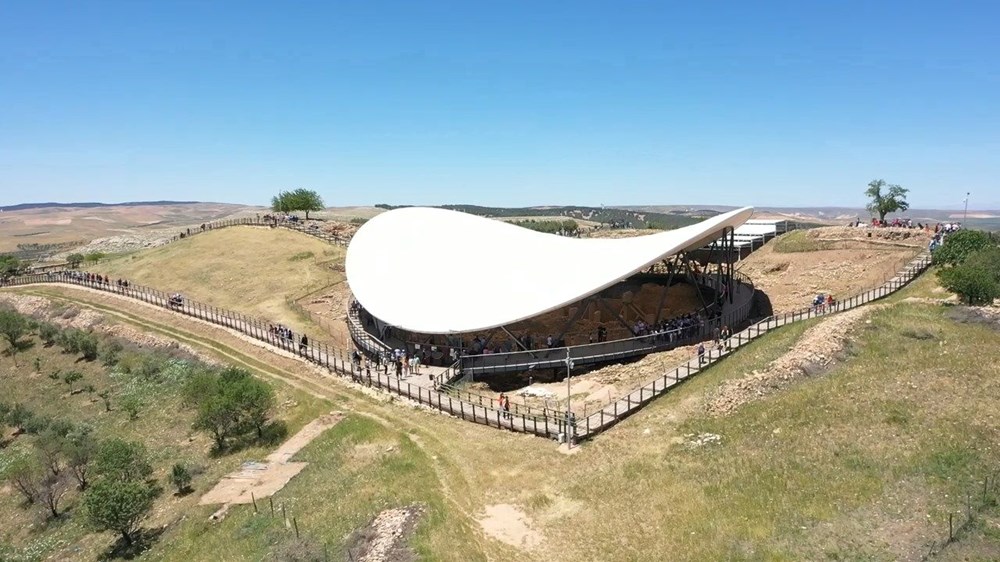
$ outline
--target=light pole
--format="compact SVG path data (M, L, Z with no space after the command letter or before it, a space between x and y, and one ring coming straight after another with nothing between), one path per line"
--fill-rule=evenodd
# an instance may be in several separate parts
M573 366L573 362L570 355L570 348L566 347L566 357L565 361L567 372L567 394L566 417L566 436L567 448L571 448L572 446L574 430L571 425L572 412L571 411L571 370Z
M965 204L965 208L963 216L963 228L965 227L965 223L967 222L968 200L969 200L970 192L967 192L966 197L964 202Z

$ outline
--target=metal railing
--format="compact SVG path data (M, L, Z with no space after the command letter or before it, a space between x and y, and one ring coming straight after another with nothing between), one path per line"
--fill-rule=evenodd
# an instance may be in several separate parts
M586 439L605 431L638 410L658 396L747 344L772 330L788 324L817 317L829 315L856 308L894 293L914 279L931 265L931 256L927 253L921 253L882 285L849 298L840 300L831 305L813 306L790 312L773 315L763 319L730 337L721 348L707 349L704 355L697 356L657 378L629 392L579 421L576 426L577 439Z

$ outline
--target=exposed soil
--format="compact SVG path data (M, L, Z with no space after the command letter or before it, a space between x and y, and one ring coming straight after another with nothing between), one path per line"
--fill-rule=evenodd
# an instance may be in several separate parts
M775 241L770 242L750 255L738 265L738 270L749 276L757 288L766 293L775 312L785 312L800 309L809 305L816 294L831 294L838 299L844 299L878 286L895 275L903 265L925 248L930 238L929 233L914 229L872 229L841 227L823 227L808 231L818 244L832 249L803 252L780 253L775 251Z
M731 413L744 404L774 393L791 384L799 377L818 374L828 369L843 351L850 332L872 312L884 305L869 305L834 315L807 330L791 349L772 362L762 371L755 371L735 380L725 381L706 398L706 408L710 413L723 415Z
M502 542L521 549L529 550L539 545L543 537L541 533L532 528L531 520L519 507L509 504L494 504L486 507L484 515L479 518L479 523L486 534Z
M424 510L419 504L382 511L365 527L354 532L347 540L349 559L359 562L407 562L417 560L416 552L406 543Z

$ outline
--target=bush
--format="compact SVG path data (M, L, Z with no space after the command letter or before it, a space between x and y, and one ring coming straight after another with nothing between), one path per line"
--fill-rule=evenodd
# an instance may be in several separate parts
M178 494L184 494L190 491L190 484L192 480L192 475L185 465L181 463L177 463L173 465L170 476L170 481L176 488Z
M46 322L40 322L38 326L38 334L42 341L47 345L51 345L55 343L59 340L60 330L56 325Z
M91 361L98 358L98 338L93 334L77 329L68 329L62 331L59 337L59 345L68 353L79 353L83 355L84 359Z
M228 368L218 373L198 373L190 378L184 389L185 404L196 406L197 411L194 429L206 431L212 435L217 450L225 450L227 439L254 431L258 440L264 440L270 414L275 402L274 391L270 386L241 369Z
M126 413L130 421L138 420L139 413L144 405L141 399L134 394L128 394L123 396L118 400L121 407Z
M934 251L933 259L934 265L958 265L962 263L972 254L980 250L996 247L997 243L988 232L974 230L961 230L945 237L944 242L941 247Z
M938 277L943 287L958 295L969 305L987 305L992 303L995 299L1000 298L1000 249L993 248L972 252L963 263L938 271Z
M99 355L102 365L106 367L114 367L119 361L123 347L121 343L116 340L112 339L107 341L102 345L100 347Z

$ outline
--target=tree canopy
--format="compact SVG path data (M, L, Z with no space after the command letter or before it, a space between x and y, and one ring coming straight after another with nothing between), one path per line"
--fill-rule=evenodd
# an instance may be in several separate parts
M938 277L943 287L956 294L969 305L988 305L1000 296L1000 247L989 233L969 230L962 230L946 237L942 246L934 252L934 263L942 266L938 273Z
M974 253L997 245L989 233L982 231L965 229L948 235L941 246L933 253L933 260L936 265L957 265L965 261Z
M133 536L138 529L140 520L152 507L153 495L149 487L144 483L132 480L102 479L91 486L84 497L84 506L91 525L98 530L112 530L119 533L127 545L132 545Z
M315 191L302 188L298 188L291 191L281 191L272 198L272 210L276 212L289 213L296 211L304 211L308 221L310 211L322 211L325 207L322 197Z
M204 373L190 379L185 390L186 403L198 408L193 428L209 432L215 441L215 445L218 450L225 449L227 439L255 430L258 439L262 437L275 403L274 391L268 384L255 378L247 371L235 368L226 368L220 374Z
M138 442L127 441L116 438L103 442L100 446L94 459L93 472L103 480L138 481L146 480L152 473L152 468L149 462L145 446Z
M905 211L910 207L906 199L906 195L909 190L898 185L894 184L887 184L882 178L869 182L868 187L865 194L870 200L866 207L871 213L878 215L880 220L884 220L887 214L899 211Z
M8 254L0 254L0 277L3 277L17 274L23 265L21 261L16 256Z

